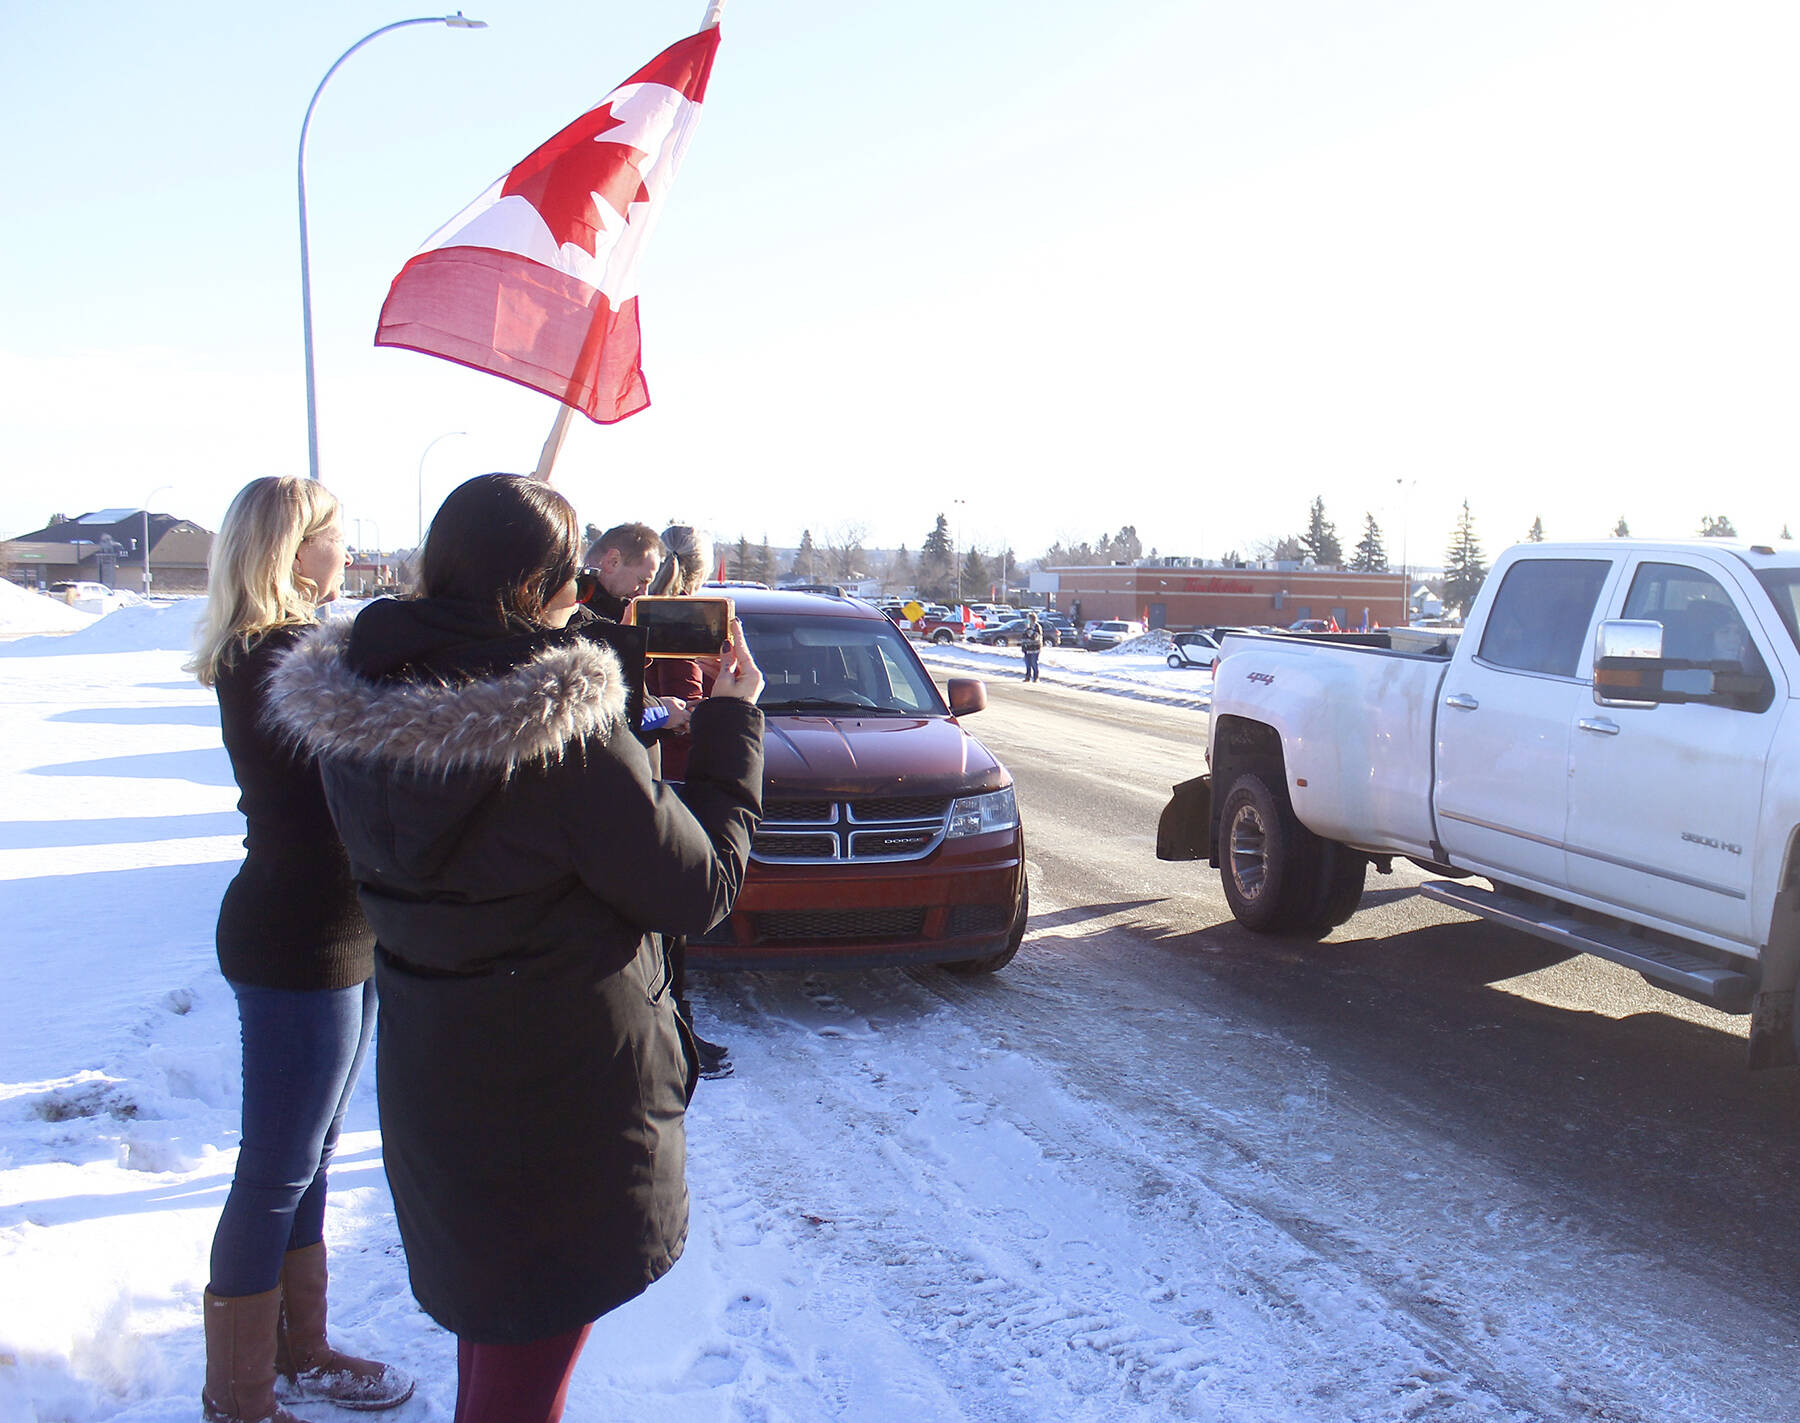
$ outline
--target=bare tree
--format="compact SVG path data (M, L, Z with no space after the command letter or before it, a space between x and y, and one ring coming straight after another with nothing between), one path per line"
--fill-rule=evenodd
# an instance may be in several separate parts
M864 546L868 531L866 523L848 522L827 531L824 536L822 564L831 580L842 583L851 583L867 576L867 556Z

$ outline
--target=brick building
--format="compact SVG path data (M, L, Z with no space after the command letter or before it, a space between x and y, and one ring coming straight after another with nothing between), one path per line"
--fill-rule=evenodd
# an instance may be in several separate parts
M59 581L87 581L136 592L144 592L144 537L150 537L150 590L157 593L202 593L207 587L207 562L213 535L198 525L174 516L127 509L110 509L85 514L73 519L59 519L43 528L0 543L0 559L6 579L30 587L44 588Z
M1290 565L1247 567L1168 563L1054 568L1033 574L1033 589L1048 594L1053 608L1083 622L1098 619L1142 620L1147 627L1286 626L1302 618L1334 619L1340 627L1405 625L1406 578L1400 572L1364 573Z

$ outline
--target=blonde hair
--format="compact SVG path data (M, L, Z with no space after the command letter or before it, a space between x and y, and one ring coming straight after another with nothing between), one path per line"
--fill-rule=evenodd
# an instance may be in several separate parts
M657 596L693 596L706 581L713 565L713 546L709 536L690 525L673 525L662 531L661 540L669 556L660 566L648 589L649 594Z
M195 653L183 668L211 687L248 638L275 627L313 622L319 588L296 570L295 561L302 542L326 529L339 514L339 500L315 480L287 476L259 478L248 483L231 502L209 552L207 604L197 632Z

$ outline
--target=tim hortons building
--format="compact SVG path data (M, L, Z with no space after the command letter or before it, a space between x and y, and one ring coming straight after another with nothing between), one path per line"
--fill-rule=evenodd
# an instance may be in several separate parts
M1051 607L1081 622L1103 619L1139 620L1149 627L1275 626L1284 628L1302 618L1335 620L1339 628L1404 625L1407 576L1399 572L1367 573L1315 568L1295 564L1240 567L1188 564L1178 559L1155 564L1062 567L1039 571L1032 576L1033 591L1049 595Z

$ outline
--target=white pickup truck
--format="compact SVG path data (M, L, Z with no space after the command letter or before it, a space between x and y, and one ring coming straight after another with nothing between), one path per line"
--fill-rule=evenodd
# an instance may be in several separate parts
M1238 920L1255 931L1320 936L1356 911L1369 862L1386 874L1399 856L1447 877L1421 886L1426 895L1558 944L1624 964L1671 991L1750 1017L1750 1065L1759 1068L1796 1063L1795 987L1800 965L1800 554L1715 540L1675 543L1610 540L1588 544L1521 544L1497 560L1461 633L1413 630L1320 637L1229 635L1216 673L1207 758L1211 774L1179 785L1159 824L1159 857L1210 860Z

